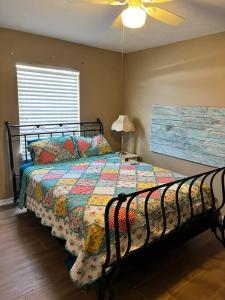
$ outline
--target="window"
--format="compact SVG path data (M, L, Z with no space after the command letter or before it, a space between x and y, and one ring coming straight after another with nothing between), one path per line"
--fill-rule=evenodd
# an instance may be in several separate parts
M79 95L79 71L65 70L54 68L42 67L19 64L16 65L17 75L19 111L19 119L20 125L39 124L45 124L68 123L80 122ZM24 149L22 149L22 153L24 154Z

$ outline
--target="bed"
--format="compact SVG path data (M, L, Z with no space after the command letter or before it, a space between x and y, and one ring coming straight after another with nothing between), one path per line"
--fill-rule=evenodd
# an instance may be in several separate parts
M111 153L49 164L32 165L28 160L27 152L25 158L25 164L29 163L22 171L23 175L20 184L19 207L26 207L41 219L42 224L51 228L52 235L65 241L65 248L75 259L70 271L71 278L78 287L88 285L99 279L100 284L99 299L105 299L107 275L110 271L119 269L120 265L128 257L134 255L141 255L141 250L162 245L165 240L175 240L181 237L185 240L210 228L214 232L217 239L225 246L224 232L225 228L225 221L221 212L225 203L225 191L224 186L225 168L219 168L200 174L188 177L145 163L136 163L124 162L118 154ZM41 129L41 125L29 125L26 132L17 125L11 125L7 123L10 159L14 190L14 200L17 201L19 193L17 189L17 178L14 164L13 139L24 137L25 145L30 137L39 137L43 135L66 134L75 135L79 134L88 135L103 134L103 126L99 118L96 122L87 122L76 124L54 124L58 128L48 130L48 124L44 126L45 130ZM217 177L221 178L222 198L217 200L214 194L214 182Z

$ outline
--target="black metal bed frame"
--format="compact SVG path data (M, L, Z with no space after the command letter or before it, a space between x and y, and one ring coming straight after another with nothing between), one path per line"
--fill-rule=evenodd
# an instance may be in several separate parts
M211 229L215 236L225 248L225 218L222 214L222 210L225 206L225 167L221 167L210 171L188 177L178 180L135 192L130 194L120 194L116 197L110 200L106 205L104 218L105 230L106 257L102 268L101 277L99 280L99 299L102 300L107 298L112 299L113 295L113 288L116 276L119 272L123 264L132 257L141 253L158 247L162 249L166 243L170 245L176 244L179 241L183 242L206 230ZM39 136L47 134L51 136L55 134L80 134L87 135L99 133L103 133L103 126L99 118L96 122L70 123L62 124L27 125L25 126L15 125L10 125L8 121L6 124L8 135L10 162L14 194L14 200L16 203L18 196L18 191L16 187L16 179L18 175L16 175L14 164L13 139L16 138L24 137L25 147L29 136ZM129 216L130 207L135 198L146 193L144 205L145 223L146 232L147 232L145 241L142 246L135 250L131 250L132 240L131 227ZM163 228L159 238L150 242L151 234L149 215L149 204L152 194L156 191L161 191L160 205L162 216ZM177 217L177 223L175 228L171 232L167 233L167 221L165 203L166 194L172 186L176 186L175 195L175 202ZM181 222L181 214L179 200L180 192L184 184L188 184L188 199L190 207L190 219L184 223ZM127 238L127 248L122 251L121 246L119 215L121 207L125 207L125 219ZM200 214L195 215L192 194L192 188L198 180L200 193L202 210ZM207 182L212 201L212 205L210 209L206 208L204 196L204 184ZM216 198L214 190L214 182L219 179L221 183L221 198L218 205L216 205ZM110 216L111 208L114 208L114 231L110 227ZM63 130L49 131L45 128L49 126L57 126ZM115 259L111 260L112 252L112 247L115 247ZM110 268L113 275L112 281L107 273ZM26 127L29 131L21 133L22 127ZM66 126L73 126L73 130L69 128ZM45 132L42 131L44 126ZM27 153L26 155L26 163L27 161Z

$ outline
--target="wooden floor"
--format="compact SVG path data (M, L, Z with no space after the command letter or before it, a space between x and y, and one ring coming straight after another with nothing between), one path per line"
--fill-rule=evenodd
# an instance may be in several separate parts
M96 294L97 287L95 285L87 290L79 290L74 287L64 264L64 248L51 236L49 231L41 225L37 219L29 216L15 208L12 204L0 206L0 300L14 300L12 299L23 300L67 299L82 300L97 299ZM225 250L215 239L212 233L206 232L172 251L170 251L137 269L130 272L128 277L120 281L116 290L115 299L122 300L166 299L197 300L205 299L216 300L225 299Z

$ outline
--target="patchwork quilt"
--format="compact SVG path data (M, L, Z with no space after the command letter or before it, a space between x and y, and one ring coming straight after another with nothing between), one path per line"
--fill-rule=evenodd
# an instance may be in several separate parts
M72 253L77 258L70 272L72 280L79 286L90 284L101 276L101 267L105 260L105 241L104 218L105 207L109 200L121 193L130 193L179 179L184 176L144 163L140 163L133 165L128 162L124 162L117 154L106 154L108 155L97 156L49 164L31 166L24 171L20 197L20 207L26 207L35 212L36 216L40 217L42 224L52 227L52 234L66 240L66 249ZM142 193L132 201L129 213L129 218L131 226L131 250L137 249L143 245L147 234L144 213L144 204L146 193ZM159 237L163 229L163 222L160 201L162 190L158 190L152 194L148 204L148 209L151 232L150 242ZM177 212L175 200L176 185L168 190L165 199L165 207L167 222L166 234L174 229L177 224ZM181 216L181 223L187 221L190 216L190 205L188 199L188 183L180 190L179 201ZM125 207L123 204L119 213L119 224L122 252L126 250L127 244L127 239L125 217ZM192 195L194 214L201 213L202 206L198 182L192 187ZM113 208L110 214L110 225L112 245L111 254L111 261L115 258ZM208 188L204 187L205 208L209 209L212 205L211 197Z

